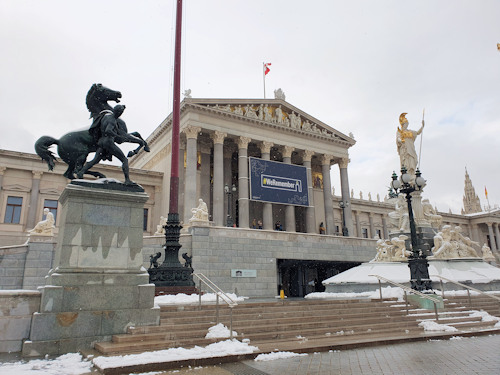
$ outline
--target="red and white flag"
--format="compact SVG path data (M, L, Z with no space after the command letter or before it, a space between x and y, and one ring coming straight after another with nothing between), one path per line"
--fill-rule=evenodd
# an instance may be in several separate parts
M271 63L264 63L264 75L267 75L270 71L269 65L270 67L271 65Z

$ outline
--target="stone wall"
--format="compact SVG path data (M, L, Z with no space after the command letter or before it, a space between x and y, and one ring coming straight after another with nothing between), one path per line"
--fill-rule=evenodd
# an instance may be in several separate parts
M23 285L24 272L27 252L28 254L28 244L13 246L5 246L0 248L0 290L5 290L22 289Z
M216 227L190 227L191 239L187 237L182 240L187 246L182 248L181 252L189 252L189 241L193 258L193 267L196 273L203 273L224 291L235 292L240 295L251 297L275 297L278 280L277 259L286 259L353 262L365 262L371 260L375 255L375 241L366 239L308 234L234 228ZM256 277L232 277L231 270L256 270Z
M21 350L23 341L29 337L32 317L33 313L39 311L41 293L37 291L31 291L14 290L10 291L0 291L0 353L5 352L18 352Z

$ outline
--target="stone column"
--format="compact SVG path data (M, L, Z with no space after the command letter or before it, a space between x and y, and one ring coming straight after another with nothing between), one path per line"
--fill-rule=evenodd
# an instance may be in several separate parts
M331 189L330 167L332 156L324 154L322 158L323 191L325 212L326 235L333 235L335 232L334 222L333 205Z
M249 228L249 187L248 164L248 144L250 143L251 139L247 137L239 137L237 141L238 143L238 193L239 215L238 217L239 227L244 228Z
M498 251L497 247L496 246L495 239L492 226L492 223L486 223L488 227L489 236L490 240L490 247L492 251Z
M359 216L359 211L354 211L356 226L356 236L358 237L362 237L360 221Z
M192 216L191 209L197 207L198 205L196 201L197 181L197 138L201 128L199 127L189 126L184 129L184 133L186 134L186 160L185 183L184 190L185 194L184 199L184 223L187 224Z
M214 225L219 226L224 226L224 220L225 216L224 211L225 192L224 191L224 158L223 147L224 139L227 135L227 133L216 131L211 136L214 143L213 177L213 217Z
M223 168L224 172L224 186L227 185L231 190L233 181L232 170L232 161L233 149L232 144L227 145L223 148L224 152L224 164ZM223 215L224 219L222 224L226 227L227 221L228 198L224 192L224 206ZM231 203L232 208L234 208L234 199Z
M500 237L499 225L498 223L494 223L494 230L496 238L497 243L496 244L497 251L499 251L500 253L500 245L499 247Z
M309 205L306 209L306 229L307 233L316 233L315 208L314 204L312 172L312 167L311 162L314 152L309 150L305 150L302 155L303 159L303 164L307 169L307 181L308 187Z
M207 205L209 212L209 220L213 220L213 211L210 210L211 206L211 186L210 163L210 147L206 145L202 145L200 148L201 156L200 179L199 190L197 194Z
M385 214L382 215L382 219L383 233L384 239L386 239L390 236L388 236L387 219L387 215Z
M472 238L475 241L480 243L480 246L484 245L483 244L481 239L479 235L478 226L477 224L471 224Z
M37 222L36 217L36 213L38 205L39 194L40 184L40 180L43 172L37 171L32 171L33 175L31 191L29 204L28 211L28 216L26 224L26 229L30 229L34 228L34 227Z
M184 205L185 189L185 175L184 158L186 147L186 140L181 139L179 145L179 167L178 165L179 173L179 182L178 203L179 217L182 222L184 210L185 204ZM166 217L166 213L168 213L169 202L165 202L164 205L168 208L161 214Z
M6 167L0 167L0 202L3 202L2 196L3 192L3 179L4 173L6 169Z
M273 230L273 207L272 203L263 202L263 229L268 230ZM270 160L270 154L271 148L274 144L271 142L264 141L260 144L261 156L262 160Z
M354 236L353 229L352 210L349 190L348 174L347 167L349 162L349 158L343 158L338 162L340 172L341 188L341 192L342 200L344 203L345 207L343 211L344 216L345 224L348 230L349 236Z
M369 220L370 234L370 238L374 238L376 233L375 232L373 221L373 214L371 211L369 214Z
M290 232L296 232L295 211L295 205L285 205L285 231ZM282 148L283 162L287 164L291 164L291 155L295 148L290 146L283 146Z

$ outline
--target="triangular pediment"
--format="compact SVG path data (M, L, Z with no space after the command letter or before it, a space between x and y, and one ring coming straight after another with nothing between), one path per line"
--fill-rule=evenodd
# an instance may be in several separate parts
M17 192L29 193L31 190L32 189L18 184L13 184L11 185L6 185L2 186L2 190L8 191Z
M350 146L355 144L354 139L329 126L283 100L278 99L205 99L185 98L184 104L201 108L211 111L215 111L221 115L238 117L250 121L256 121L271 125L278 128L280 127L299 132L344 143Z

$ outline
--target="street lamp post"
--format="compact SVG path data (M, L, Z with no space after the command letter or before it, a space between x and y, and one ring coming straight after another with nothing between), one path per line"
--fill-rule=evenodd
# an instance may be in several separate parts
M345 209L349 206L349 202L340 201L339 204L342 210L342 235L345 236L349 236L348 229L346 225L345 216Z
M226 184L224 188L225 192L227 196L228 203L227 204L227 219L226 226L228 227L232 227L233 225L232 213L231 206L232 196L236 191L236 186L233 184L231 188Z
M408 209L408 214L411 236L412 253L409 257L408 263L410 270L411 284L411 288L418 291L428 290L432 290L432 285L428 270L428 263L426 256L422 250L421 242L417 235L411 200L411 193L421 190L425 186L426 182L418 168L415 173L416 177L413 183L411 181L411 177L407 172L406 168L403 166L401 170L401 176L399 181L395 172L393 172L391 186L397 192L399 191L404 194L407 201Z

